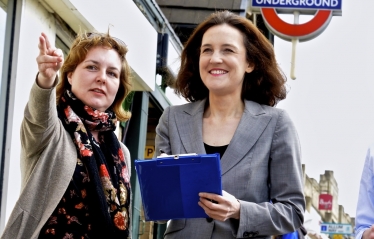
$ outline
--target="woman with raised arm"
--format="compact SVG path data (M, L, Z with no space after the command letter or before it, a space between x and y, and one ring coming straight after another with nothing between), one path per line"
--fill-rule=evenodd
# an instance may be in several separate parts
M53 47L46 34L42 33L39 39L39 53L37 61L39 71L31 90L29 99L24 112L24 117L21 128L21 164L22 182L21 193L6 226L1 238L7 239L88 238L131 238L130 218L131 214L130 193L130 155L128 149L117 138L114 132L118 120L125 121L131 116L122 109L122 102L130 90L130 69L125 57L128 49L122 41L107 34L95 33L83 33L77 36L65 61L61 50ZM60 79L56 76L60 70Z

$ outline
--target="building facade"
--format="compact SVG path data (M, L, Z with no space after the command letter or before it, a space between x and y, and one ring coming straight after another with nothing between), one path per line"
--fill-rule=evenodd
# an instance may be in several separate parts
M165 86L166 79L173 80L178 70L180 52L182 48L181 43L159 8L156 2L152 0L136 0L132 1L124 0L92 0L88 1L74 0L0 0L0 122L0 233L1 233L19 195L20 189L20 164L19 159L21 147L20 142L20 129L24 108L27 102L30 90L38 71L36 61L38 53L38 40L41 32L46 33L51 41L66 54L76 34L82 32L110 32L111 35L121 39L128 45L129 51L127 55L127 59L132 71L133 91L124 104L133 113L130 121L120 124L118 128L118 137L128 146L133 160L145 157L144 150L147 146L152 147L154 140L154 129L163 110L173 102L178 102L178 98ZM134 167L132 173L133 207L133 238L137 238L143 228L141 213L140 194L135 174ZM160 65L160 55L163 59Z
M306 227L310 226L309 227L309 232L311 235L316 234L320 234L320 223L346 224L350 224L353 230L355 223L355 218L350 216L349 214L345 213L343 205L339 205L338 201L339 195L339 191L338 184L335 179L333 172L329 170L325 170L324 174L321 174L318 182L313 178L308 177L305 172L305 165L303 164L304 191L306 203L306 215L314 215L314 217L306 217ZM329 199L333 199L330 201L324 200L321 195L330 195ZM354 235L346 235L346 237L351 237ZM330 237L334 237L331 234Z
M105 32L109 30L110 34L123 40L129 46L128 61L132 69L133 91L125 105L132 111L132 117L129 122L119 124L118 136L130 149L132 160L140 158L151 158L154 153L155 128L162 111L171 104L181 104L186 102L173 94L173 90L169 86L177 74L179 65L179 56L182 49L182 45L196 25L212 12L221 9L229 9L256 22L257 25L271 41L271 35L261 21L261 16L256 16L248 12L248 0L217 1L209 0L184 1L180 0L106 0L90 0L89 2L80 0L0 0L0 160L0 234L20 193L20 172L19 157L21 148L19 132L24 108L37 72L36 57L38 53L38 38L41 32L45 32L55 45L67 53L76 34L82 31L94 31ZM338 204L338 187L331 171L326 171L318 182L304 174L305 192L308 212L316 212L322 220L334 223L354 223L354 219L344 213L344 207ZM152 222L145 222L142 212L141 197L134 167L132 167L133 213L133 238L161 238L165 227ZM318 210L319 195L326 192L333 195L333 209L329 211Z

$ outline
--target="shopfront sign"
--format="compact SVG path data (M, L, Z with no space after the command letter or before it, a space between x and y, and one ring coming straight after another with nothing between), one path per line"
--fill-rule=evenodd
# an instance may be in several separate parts
M328 194L320 194L319 197L319 210L332 210L333 200L333 199L332 195Z

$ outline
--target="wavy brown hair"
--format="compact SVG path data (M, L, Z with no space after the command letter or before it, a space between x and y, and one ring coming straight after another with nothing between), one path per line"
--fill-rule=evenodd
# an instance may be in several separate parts
M67 56L60 70L60 80L56 88L56 96L57 104L59 104L62 96L67 89L71 90L71 86L68 80L68 74L75 71L76 67L85 59L88 52L93 48L98 46L114 50L119 54L121 61L121 72L119 77L120 81L119 87L113 103L109 108L115 112L118 120L125 121L129 119L131 115L131 113L123 109L122 103L131 90L130 72L130 68L125 57L128 49L125 43L119 39L111 36L107 33L82 33L77 35Z
M227 24L237 29L242 33L244 45L246 49L246 58L249 63L254 65L254 70L250 73L245 73L241 96L243 101L244 99L271 106L275 106L279 101L286 98L286 77L277 64L272 44L267 39L250 20L235 14L228 11L222 11L213 13L204 21L197 26L185 44L184 48L181 55L181 66L174 86L176 94L183 96L188 102L194 102L208 97L209 91L200 77L199 66L200 49L204 33L210 28L217 25Z

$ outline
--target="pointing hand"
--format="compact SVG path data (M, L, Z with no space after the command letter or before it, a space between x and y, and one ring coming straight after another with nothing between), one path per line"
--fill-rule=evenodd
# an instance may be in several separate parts
M62 50L58 49L51 45L47 36L45 33L41 33L41 35L39 38L39 42L38 46L39 50L39 54L36 59L38 66L39 71L38 78L37 82L40 87L45 88L51 88L55 80L58 71L62 65L64 60Z

